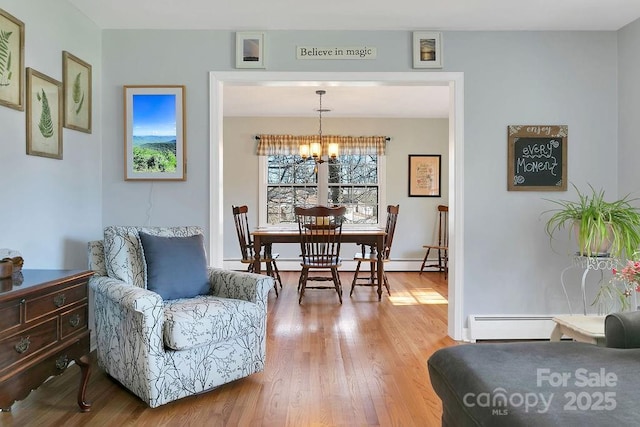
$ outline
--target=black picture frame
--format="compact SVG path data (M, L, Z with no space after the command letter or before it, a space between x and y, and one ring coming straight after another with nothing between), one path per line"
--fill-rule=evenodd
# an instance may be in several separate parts
M441 163L442 159L440 154L410 154L408 157L408 197L441 197Z

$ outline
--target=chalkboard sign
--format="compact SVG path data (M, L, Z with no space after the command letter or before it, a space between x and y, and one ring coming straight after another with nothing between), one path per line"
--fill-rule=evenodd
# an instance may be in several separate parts
M567 140L568 128L565 124L560 126L542 125L510 125L508 129L508 191L567 191Z

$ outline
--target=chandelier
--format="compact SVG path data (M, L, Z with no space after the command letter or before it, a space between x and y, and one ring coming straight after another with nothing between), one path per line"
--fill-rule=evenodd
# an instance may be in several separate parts
M319 108L316 110L319 114L319 129L317 142L304 143L299 146L299 154L304 161L308 159L313 159L316 165L324 163L326 161L322 158L323 154L324 144L322 130L322 113L331 111L332 110L322 108L322 96L327 92L324 90L317 90L316 93L319 97ZM326 151L330 158L335 159L338 155L338 143L329 143Z

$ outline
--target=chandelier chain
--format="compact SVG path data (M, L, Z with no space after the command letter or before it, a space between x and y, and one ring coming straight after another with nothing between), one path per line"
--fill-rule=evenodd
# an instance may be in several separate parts
M319 95L319 110L318 108L319 116L319 135L320 143L322 146L322 114L324 110L323 111L322 104L322 95L326 93L327 92L323 90L319 90L315 93Z

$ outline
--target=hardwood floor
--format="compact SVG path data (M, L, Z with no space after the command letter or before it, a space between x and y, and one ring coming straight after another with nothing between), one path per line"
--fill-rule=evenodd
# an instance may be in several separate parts
M263 372L220 387L210 392L177 401L152 410L101 371L94 360L87 396L92 405L91 413L79 413L76 401L79 379L79 367L72 366L31 393L25 400L15 403L10 413L0 413L0 425L9 426L321 426L440 426L441 404L431 387L425 362L436 349L456 344L447 334L447 284L442 273L389 272L392 297L384 294L380 303L373 288L357 287L352 297L348 296L353 272L341 272L345 300L341 307L334 290L307 290L301 306L296 292L298 272L282 272L284 287L277 300L273 291L269 295L267 362Z

